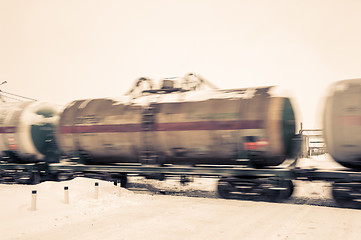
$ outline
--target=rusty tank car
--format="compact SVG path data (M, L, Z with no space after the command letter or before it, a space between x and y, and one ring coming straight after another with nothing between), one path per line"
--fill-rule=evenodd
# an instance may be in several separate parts
M59 110L56 106L48 103L35 101L26 101L24 102L4 102L0 103L0 150L2 154L2 160L9 162L35 162L42 161L53 162L58 161L57 148L54 137L55 128L58 120Z
M350 80L345 80L334 83L330 88L326 100L325 105L323 122L324 126L324 135L327 149L330 154L337 162L346 167L361 170L361 79L352 79Z
M223 90L217 89L201 90L202 86L206 84L205 80L193 74L188 74L182 79L165 79L159 89L153 89L152 81L147 78L140 78L133 89L121 99L90 99L74 101L66 107L61 115L57 132L57 142L62 153L68 157L79 157L87 163L96 164L122 163L165 164L237 164L247 158L255 167L274 166L281 164L292 151L291 139L295 136L295 115L289 98L272 95L273 86L267 87ZM146 90L141 89L144 85L148 85Z

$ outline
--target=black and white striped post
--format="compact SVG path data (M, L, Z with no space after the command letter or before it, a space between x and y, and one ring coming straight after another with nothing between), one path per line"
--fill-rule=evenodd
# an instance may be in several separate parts
M64 202L65 204L69 204L69 190L68 186L65 186L64 189Z
M36 207L37 195L37 190L32 190L31 206L30 209L32 211L36 211Z
M96 199L98 199L99 195L99 183L97 182L95 182L95 186L94 197Z
M118 188L117 186L118 190L117 194L120 198L121 194L121 182L122 181L118 180L118 186L119 184Z

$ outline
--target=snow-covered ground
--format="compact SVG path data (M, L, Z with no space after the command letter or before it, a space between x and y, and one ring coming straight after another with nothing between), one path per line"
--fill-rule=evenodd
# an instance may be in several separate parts
M0 239L8 240L45 239L73 240L86 239L158 239L284 239L360 239L361 233L361 210L337 208L332 201L328 184L321 182L307 182L297 181L294 195L287 203L273 203L218 199L215 192L217 181L213 179L197 179L184 187L172 179L162 182L135 177L130 179L130 190L114 186L111 182L82 178L78 178L64 182L46 182L35 186L21 185L0 185ZM31 211L31 190L37 190L37 211ZM64 186L69 186L69 204L64 203ZM99 198L95 199L95 182L99 182ZM319 156L315 161L323 164L327 159Z

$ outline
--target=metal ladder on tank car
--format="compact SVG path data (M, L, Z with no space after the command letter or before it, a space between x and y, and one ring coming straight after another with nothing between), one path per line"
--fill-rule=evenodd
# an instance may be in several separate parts
M155 129L155 123L156 119L155 118L157 106L157 103L150 103L149 105L144 108L142 113L141 132L141 141L140 162L143 164L152 164L156 163L157 155L152 144L151 145L152 140L152 136L151 131L152 133Z

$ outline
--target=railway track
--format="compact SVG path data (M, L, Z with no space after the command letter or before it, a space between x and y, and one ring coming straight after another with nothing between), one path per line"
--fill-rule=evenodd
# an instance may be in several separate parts
M216 190L217 180L215 179L195 179L194 183L183 186L178 183L179 182L171 181L160 182L155 180L144 180L144 179L135 177L129 179L128 189L136 193L141 194L162 195L181 196L201 198L220 198L220 197ZM330 183L320 182L305 182L296 180L294 194L288 199L281 202L285 204L308 205L317 206L334 207L341 208L332 198L332 187Z

